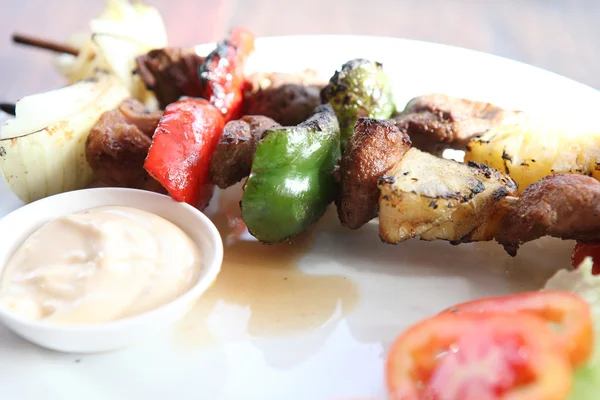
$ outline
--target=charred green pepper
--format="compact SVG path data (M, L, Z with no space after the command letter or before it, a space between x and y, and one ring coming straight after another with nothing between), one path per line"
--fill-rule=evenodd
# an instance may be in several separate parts
M331 104L338 118L341 131L341 145L343 151L349 138L352 134L355 123L361 117L368 117L378 119L389 119L395 111L395 106L390 79L383 70L383 64L365 59L355 59L345 63L340 70L333 75L329 83L321 92L321 102Z
M334 198L335 182L333 171L340 156L340 131L338 121L332 108L329 104L318 106L310 118L297 126L289 127L278 127L269 129L257 147L249 177L245 185L241 205L243 219L250 233L264 243L275 243L290 239L305 231L321 217Z

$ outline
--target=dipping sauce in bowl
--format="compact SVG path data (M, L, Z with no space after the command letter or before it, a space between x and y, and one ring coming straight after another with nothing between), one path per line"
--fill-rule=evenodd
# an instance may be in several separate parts
M86 324L112 321L146 312L171 302L189 290L198 280L202 264L199 250L193 241L181 228L161 217L149 212L129 207L117 206L104 206L66 215L48 222L24 241L5 267L0 280L0 305L22 317L62 324Z
M219 275L223 258L223 244L219 231L206 215L188 204L176 202L168 196L147 191L121 188L95 188L62 193L25 205L0 219L0 323L28 341L52 350L75 353L96 353L122 349L157 334L185 316Z

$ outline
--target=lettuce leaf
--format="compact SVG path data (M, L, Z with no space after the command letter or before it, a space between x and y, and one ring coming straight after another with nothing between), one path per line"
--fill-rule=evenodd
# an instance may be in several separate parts
M573 270L560 270L547 282L544 289L551 290L562 290L577 294L589 302L593 314L595 335L595 346L594 353L590 361L586 366L582 367L575 373L574 386L572 393L569 400L596 400L600 398L600 288L600 276L592 275L592 269L593 263L591 258L587 257L580 265L579 267Z

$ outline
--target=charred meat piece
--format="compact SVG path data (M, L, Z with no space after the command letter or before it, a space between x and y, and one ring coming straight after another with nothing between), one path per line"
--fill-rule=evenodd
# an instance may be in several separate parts
M488 103L458 98L440 94L432 94L418 97L411 100L403 111L394 117L396 125L401 129L406 130L411 139L413 146L423 151L438 155L446 148L464 149L470 140L476 136L482 134L492 128L515 118L520 112L506 110Z
M380 191L378 187L378 180L395 164L400 160L410 147L411 143L407 134L399 129L391 122L363 117L358 119L340 163L340 194L337 201L339 219L343 225L351 229L357 229L377 216Z
M150 177L143 167L151 142L152 135L162 115L162 112L149 112L137 99L129 98L122 103L117 109L104 113L89 134L86 144L86 158L95 175L96 179L105 184L111 186L134 188L166 193L160 184Z
M197 55L193 48L166 48L153 50L145 55L141 56L136 59L137 71L147 87L155 93L160 105L163 109L169 104L176 101L182 96L201 97L203 91L197 74L198 66L204 62L205 58Z
M158 111L150 111L139 101L133 98L130 98L123 101L119 106L117 110L121 113L127 123L134 125L147 137L152 138L158 123L158 122L162 116L162 112Z
M516 255L519 245L546 236L551 236L568 240L576 240L584 242L600 240L600 182L588 176L572 174L556 174L547 176L525 189L520 197L507 203L500 233L496 235L496 239L510 255Z
M271 118L284 126L294 126L309 118L316 107L321 103L320 96L321 89L325 86L325 82L312 70L307 70L302 73L296 74L274 73L258 73L249 77L249 88L245 93L245 115L263 115Z
M223 189L233 185L249 175L251 168L258 141L262 138L266 130L272 127L280 126L276 121L264 116L245 116L241 119L228 122L223 129L223 133L212 157L210 165L210 173L213 183Z

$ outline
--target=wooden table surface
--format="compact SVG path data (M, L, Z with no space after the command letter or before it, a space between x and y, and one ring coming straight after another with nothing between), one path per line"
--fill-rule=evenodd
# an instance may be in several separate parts
M320 33L345 33L390 36L424 40L465 47L518 60L556 72L600 89L600 1L594 0L302 0L146 0L161 10L168 32L171 45L190 45L220 39L232 25L246 25L259 36ZM64 82L52 68L52 54L11 44L10 33L17 31L62 40L73 32L85 30L89 19L99 14L105 5L104 0L0 0L0 101L13 101L24 95L57 87Z

